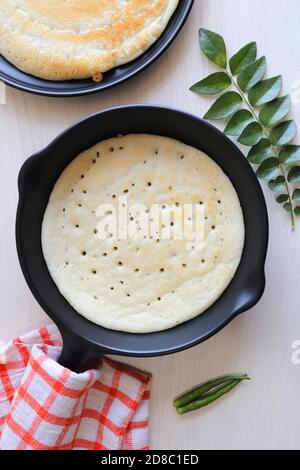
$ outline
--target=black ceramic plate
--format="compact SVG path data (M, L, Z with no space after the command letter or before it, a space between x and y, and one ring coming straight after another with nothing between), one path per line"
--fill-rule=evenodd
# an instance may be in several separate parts
M59 327L64 339L64 349L61 362L74 369L85 367L90 356L102 353L144 356L152 356L173 353L200 343L216 333L235 317L257 303L263 293L265 285L264 267L268 241L268 220L264 197L257 179L247 160L233 143L227 137L205 121L179 111L166 108L140 105L117 108L98 113L80 122L64 132L46 148L26 161L21 170L19 178L19 187L20 197L17 215L16 234L18 253L22 269L30 289L42 307ZM60 294L49 273L42 253L41 242L41 226L44 213L53 185L63 170L76 155L100 141L120 134L151 133L176 138L205 152L221 166L232 182L239 196L244 216L246 237L244 249L240 265L230 285L221 297L204 313L194 319L169 330L147 334L132 334L109 330L94 324L78 314Z
M25 73L21 71L0 56L0 79L8 85L30 93L48 96L56 96L67 97L84 95L103 91L119 84L133 77L148 67L163 54L177 36L187 19L193 4L194 0L180 0L177 8L166 29L160 38L156 41L154 45L141 56L132 62L116 68L104 74L104 80L100 83L96 83L89 79L85 80L63 81L58 82L43 80Z

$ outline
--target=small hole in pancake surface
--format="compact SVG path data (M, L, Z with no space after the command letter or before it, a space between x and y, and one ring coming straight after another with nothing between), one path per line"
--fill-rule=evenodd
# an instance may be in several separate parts
M86 256L87 252L84 250L82 250L81 254L83 255L81 256Z

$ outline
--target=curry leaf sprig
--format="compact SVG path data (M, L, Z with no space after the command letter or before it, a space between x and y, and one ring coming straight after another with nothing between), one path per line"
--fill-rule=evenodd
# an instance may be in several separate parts
M200 29L200 47L206 56L221 69L192 86L190 90L203 95L214 95L222 93L205 115L205 119L214 121L223 120L228 121L224 131L226 135L236 137L239 143L251 148L247 156L249 162L255 167L257 177L268 182L269 188L276 193L276 200L290 214L292 230L295 230L295 217L300 215L300 189L295 186L300 183L300 146L290 144L297 134L297 128L294 120L284 120L290 111L291 103L290 95L280 96L282 88L282 76L276 76L265 80L266 66L266 60L264 56L257 60L257 44L253 42L249 43L240 50L228 61L226 48L224 40L220 35L205 29Z

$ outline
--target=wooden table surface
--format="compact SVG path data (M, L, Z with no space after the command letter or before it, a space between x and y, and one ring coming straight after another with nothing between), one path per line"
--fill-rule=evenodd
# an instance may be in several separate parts
M266 189L270 220L270 245L266 269L267 285L264 297L256 307L239 317L215 337L193 349L169 357L146 359L129 359L128 362L153 373L150 418L150 445L155 449L300 449L300 366L292 363L292 343L300 338L299 280L300 276L300 220L296 234L291 234L288 216L280 209ZM17 177L19 169L26 158L43 147L64 128L87 114L110 107L130 103L150 103L170 105L202 116L211 101L188 92L189 86L214 69L199 51L198 38L198 27L205 27L222 33L232 53L247 42L257 40L260 53L267 55L269 76L284 73L284 86L287 93L295 93L294 86L300 88L300 0L289 0L285 3L280 0L196 0L191 15L177 40L165 55L145 72L132 80L103 94L73 99L62 99L38 97L7 88L6 105L0 105L1 178L0 193L0 253L1 271L0 294L1 309L0 324L0 339L6 340L42 325L49 321L30 293L19 268L14 242L14 223L17 200ZM251 383L245 383L230 396L204 410L182 417L176 416L172 408L172 398L182 391L204 380L225 373L245 370L253 379ZM300 121L300 94L294 96L293 116Z

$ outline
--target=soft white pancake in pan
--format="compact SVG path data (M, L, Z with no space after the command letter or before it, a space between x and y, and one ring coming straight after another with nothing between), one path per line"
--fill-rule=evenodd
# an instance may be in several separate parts
M239 199L231 182L218 165L201 151L169 138L149 135L128 135L103 141L76 157L61 174L52 192L45 214L42 229L42 243L44 256L53 279L62 294L78 313L95 323L110 329L139 333L152 332L171 328L202 313L218 299L232 280L240 261L244 243L244 221ZM158 236L151 238L118 240L114 238L100 239L98 230L99 214L98 208L100 204L107 204L119 213L119 197L127 195L129 206L136 203L143 203L147 215L153 204L159 204L162 209L169 205L181 206L185 204L201 205L204 211L205 235L201 249L187 249L186 239L176 239L164 240ZM128 223L138 223L136 213Z
M1 21L0 26L0 54L21 70L25 72L44 79L55 80L82 79L92 77L96 80L101 80L101 74L117 66L130 62L142 54L158 39L165 29L178 4L178 0L37 0L0 0Z

